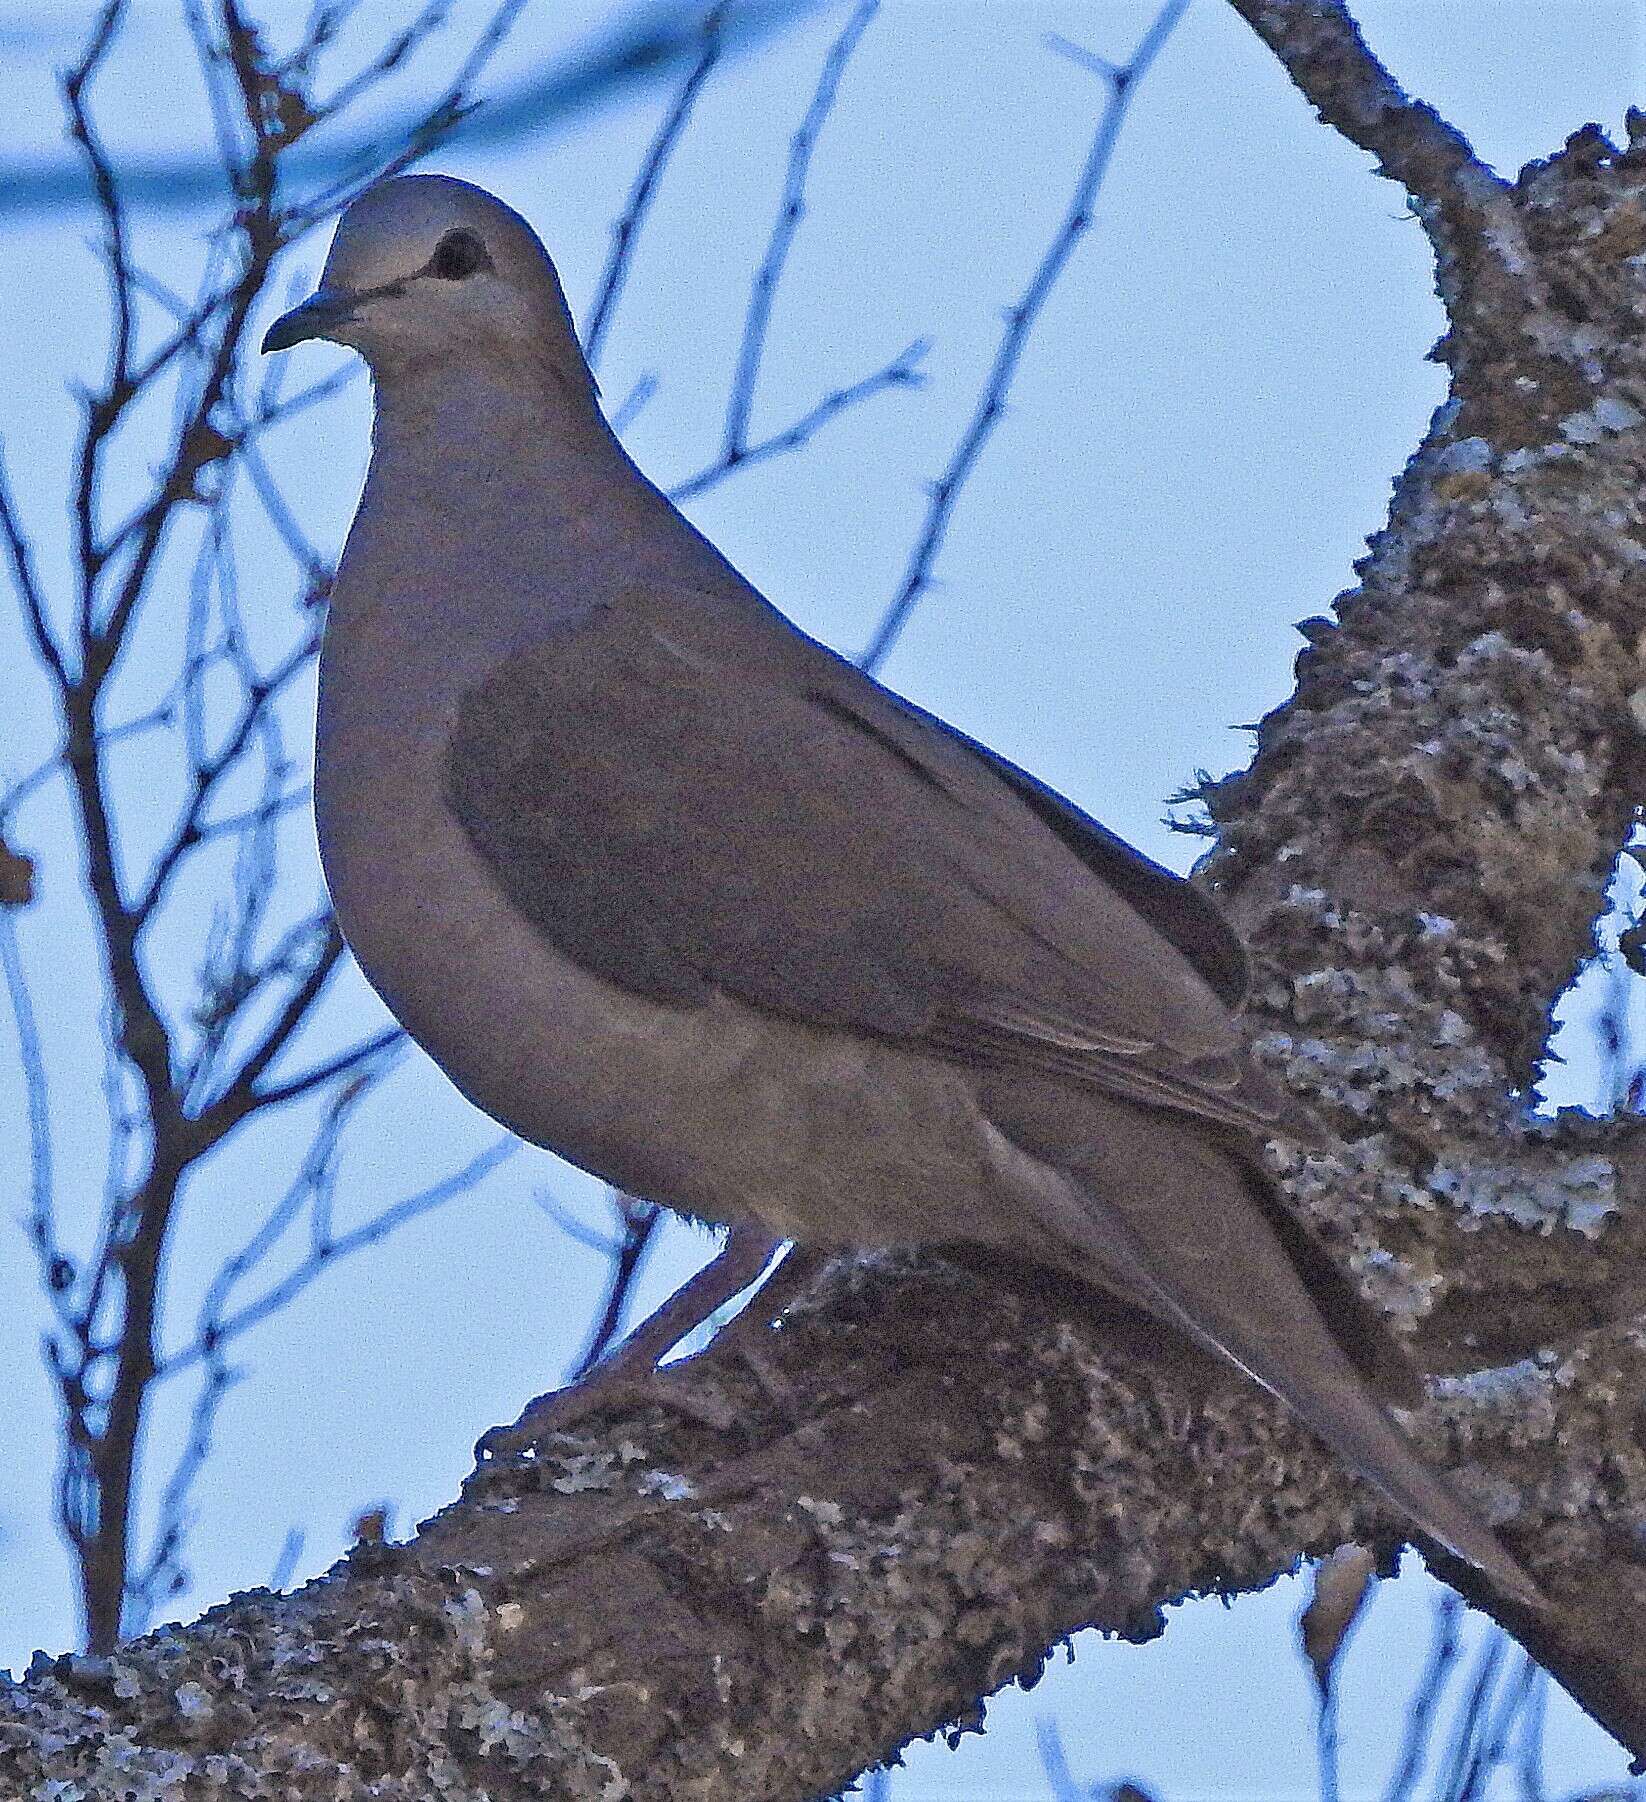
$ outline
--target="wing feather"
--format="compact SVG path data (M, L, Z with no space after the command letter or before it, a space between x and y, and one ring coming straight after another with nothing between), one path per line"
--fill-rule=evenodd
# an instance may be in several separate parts
M1220 995L1244 983L1239 943L1190 886L1143 860L1060 798L882 689L771 614L754 614L754 645L747 599L646 589L511 657L462 701L449 747L448 801L512 902L567 956L614 983L672 1005L696 1005L717 989L771 1013L904 1041L960 1065L1031 1071L1251 1133L1273 1127L1280 1104L1249 1068Z

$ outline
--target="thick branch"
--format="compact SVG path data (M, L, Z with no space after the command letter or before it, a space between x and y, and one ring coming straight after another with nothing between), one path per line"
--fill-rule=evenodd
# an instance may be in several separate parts
M113 1771L214 1769L225 1798L280 1780L293 1799L370 1792L381 1801L623 1797L776 1802L826 1794L916 1731L977 1719L976 1697L1037 1666L1056 1639L1089 1622L1139 1638L1160 1630L1159 1605L1195 1586L1251 1586L1308 1550L1389 1528L1386 1516L1275 1404L1126 1314L1093 1323L1074 1294L1032 1296L937 1268L916 1276L884 1264L840 1269L763 1349L796 1396L799 1425L771 1408L733 1356L716 1351L659 1379L662 1389L713 1384L735 1396L740 1426L726 1435L659 1408L601 1417L532 1461L485 1467L410 1547L366 1549L296 1597L244 1596L197 1624L125 1647L112 1663L45 1662L0 1704L0 1789L56 1778L81 1782L94 1802L117 1793ZM1509 1397L1458 1395L1444 1410L1481 1486L1557 1436L1591 1439L1595 1403L1572 1393L1528 1430ZM135 1744L110 1751L116 1722Z
M1232 5L1282 62L1294 83L1329 125L1378 159L1379 172L1404 186L1442 258L1466 245L1473 254L1491 258L1512 287L1529 273L1506 185L1475 155L1464 136L1427 104L1410 98L1372 52L1342 0L1231 0Z
M1293 1170L1292 1191L1415 1338L1426 1367L1463 1372L1522 1364L1530 1409L1639 1333L1646 1226L1638 1123L1538 1122L1527 1110L1554 1003L1589 955L1605 883L1646 790L1646 676L1640 649L1646 614L1646 344L1639 329L1640 259L1646 255L1646 140L1620 153L1588 127L1557 156L1528 170L1474 221L1455 209L1436 238L1452 385L1335 617L1305 621L1296 695L1262 724L1252 769L1205 791L1220 843L1207 869L1258 953L1253 1018L1260 1053L1338 1129L1342 1147ZM1646 1700L1646 1584L1634 1532L1646 1509L1646 1453L1606 1429L1579 1461L1528 1459L1504 1505L1550 1522L1575 1610L1571 1643L1640 1709ZM1343 30L1341 8L1238 1L1329 119L1435 136L1420 110L1367 111L1368 60L1316 58L1315 33ZM1635 1371L1612 1398L1630 1420L1646 1399ZM1555 1675L1583 1684L1569 1645L1552 1653ZM1416 150L1404 174L1428 181Z

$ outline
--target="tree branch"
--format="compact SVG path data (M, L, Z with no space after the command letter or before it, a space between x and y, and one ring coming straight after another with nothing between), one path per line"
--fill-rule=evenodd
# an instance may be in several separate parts
M860 666L872 673L880 669L931 583L933 570L959 496L1004 411L1014 376L1039 316L1080 239L1089 231L1093 209L1134 93L1187 7L1187 0L1165 0L1126 65L1103 64L1100 71L1111 90L1065 213L1019 301L1005 312L1005 328L975 408L944 471L932 486L926 512L902 581L859 657Z
M1535 296L1539 275L1526 247L1522 222L1507 184L1476 156L1464 136L1426 103L1410 99L1369 48L1343 0L1229 0L1233 7L1274 53L1322 119L1350 141L1377 158L1378 172L1402 185L1436 252L1439 290L1450 308L1465 275L1476 289L1492 283L1506 324L1522 300Z
M658 1393L709 1386L736 1397L737 1427L723 1435L667 1407L606 1412L524 1460L481 1468L455 1503L403 1547L365 1547L296 1597L242 1596L197 1624L124 1647L113 1664L40 1660L23 1686L0 1696L0 1781L77 1780L96 1802L114 1794L98 1767L113 1721L134 1741L120 1756L121 1782L171 1759L179 1776L212 1760L226 1798L279 1776L291 1798L330 1796L340 1781L374 1783L385 1802L441 1793L473 1799L715 1796L717 1802L785 1802L829 1793L919 1729L979 1723L978 1696L1037 1668L1055 1640L1089 1623L1139 1639L1161 1630L1160 1605L1189 1590L1260 1583L1304 1551L1389 1531L1390 1520L1278 1406L1120 1308L1100 1324L1085 1301L932 1267L920 1275L883 1260L839 1267L760 1349L799 1401L795 1419L774 1408L725 1347L662 1373ZM1479 1471L1512 1472L1524 1454L1513 1409L1478 1397L1456 1408L1449 1427ZM1593 1399L1566 1398L1544 1429L1551 1437L1591 1431Z
M749 422L764 356L776 295L804 212L806 187L816 143L836 101L841 78L864 32L878 10L879 0L858 0L828 51L812 97L791 142L778 214L753 282L726 411L720 461L728 469L747 457Z
M252 1595L104 1660L45 1661L0 1700L0 1789L74 1782L99 1802L160 1771L247 1796L277 1781L295 1798L371 1783L380 1797L798 1797L829 1791L915 1733L977 1718L977 1699L1086 1623L1143 1637L1177 1595L1260 1584L1302 1553L1403 1530L1276 1405L1147 1322L974 1254L988 1281L888 1256L839 1266L759 1348L792 1400L777 1410L729 1345L659 1376L659 1397L710 1384L739 1403L729 1434L658 1407L597 1415L520 1461L487 1465L409 1547L363 1546L331 1576L291 1599ZM1562 1607L1550 1622L1515 1624L1525 1643L1633 1751L1646 1753L1646 1581L1635 1527L1646 1516L1645 1139L1637 1123L1533 1119L1524 1104L1554 999L1588 950L1598 895L1646 780L1639 570L1646 557L1646 360L1635 291L1646 242L1646 129L1625 152L1583 133L1479 213L1447 212L1441 257L1453 391L1399 485L1389 520L1332 620L1309 622L1295 697L1263 723L1252 770L1204 790L1221 839L1205 875L1243 923L1257 960L1252 1016L1258 1051L1335 1130L1336 1142L1283 1170L1292 1192L1438 1374L1420 1431ZM1273 2L1263 19L1313 21L1342 9ZM1497 1734L1482 1685L1471 1747ZM1463 1591L1489 1603L1472 1572L1442 1565Z
M677 504L701 495L736 471L746 469L775 456L799 449L842 412L889 388L916 386L924 379L919 364L930 348L927 340L916 340L885 365L858 381L824 396L817 404L786 426L751 444L743 444L731 455L724 448L709 464L669 488L669 495Z
M1407 1331L1426 1367L1513 1387L1528 1418L1601 1366L1626 1412L1646 1399L1639 1353L1646 1161L1638 1119L1535 1118L1528 1109L1555 1002L1591 952L1604 886L1646 790L1641 664L1639 496L1646 484L1646 351L1630 311L1646 236L1646 135L1620 153L1591 129L1521 177L1475 219L1453 210L1437 240L1452 387L1334 617L1306 621L1296 694L1261 724L1252 768L1202 791L1220 838L1202 873L1222 894L1256 953L1251 1019L1260 1056L1340 1134L1340 1147L1291 1168L1292 1194ZM1602 1428L1600 1440L1542 1457L1531 1447L1499 1505L1514 1520L1548 1522L1572 1615L1558 1646L1534 1648L1557 1677L1596 1705L1638 1753L1646 1671L1641 1635L1618 1624L1646 1620L1646 1576L1627 1524L1646 1513L1646 1453ZM1262 30L1310 82L1329 78L1309 54L1316 28L1342 11L1323 3L1263 7ZM1360 106L1311 88L1328 117ZM1369 78L1352 60L1343 74L1352 91Z
M613 228L611 247L599 280L584 334L583 349L591 368L596 365L630 267L637 235L648 214L663 173L691 117L698 97L723 52L722 24L729 9L729 0L720 0L703 15L698 52L664 114L643 158L626 203Z

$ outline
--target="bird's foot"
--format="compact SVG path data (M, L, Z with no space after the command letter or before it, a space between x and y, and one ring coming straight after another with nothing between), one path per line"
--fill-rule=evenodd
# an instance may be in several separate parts
M534 1399L513 1424L492 1429L479 1438L474 1449L477 1461L501 1461L538 1446L551 1435L567 1431L596 1412L659 1406L716 1432L728 1432L736 1423L736 1412L724 1396L702 1384L663 1380L674 1374L635 1362L630 1368L621 1354L574 1384Z
M684 1379L679 1367L659 1370L660 1361L678 1341L754 1280L769 1261L779 1242L757 1227L734 1227L720 1253L613 1352L577 1383L534 1400L514 1424L489 1431L476 1443L476 1457L481 1460L503 1458L520 1451L608 1406L661 1406L717 1431L725 1431L735 1424L736 1413L722 1395L708 1393L699 1378Z

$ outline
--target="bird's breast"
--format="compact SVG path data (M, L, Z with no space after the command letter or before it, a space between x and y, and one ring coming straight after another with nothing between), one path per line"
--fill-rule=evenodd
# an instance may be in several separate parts
M398 1019L471 1101L514 1131L627 1189L711 1220L760 1219L769 1229L806 1242L873 1245L981 1235L941 1227L948 1210L983 1205L986 1157L971 1096L954 1073L876 1042L765 1016L721 994L690 1008L655 1003L582 970L514 909L446 802L448 737L467 678L456 646L443 659L403 637L392 650L356 618L333 618L323 653L315 789L317 830L326 880L345 936L365 975Z

